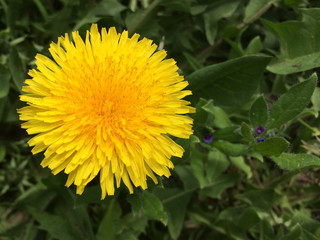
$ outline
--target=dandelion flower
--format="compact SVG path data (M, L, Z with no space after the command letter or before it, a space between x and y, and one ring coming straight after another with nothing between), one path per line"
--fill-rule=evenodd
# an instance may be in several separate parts
M108 195L114 195L115 186L119 187L122 180L132 194L134 187L147 188L147 175L157 184L156 175L169 177L173 164L170 160L172 156L182 157L184 150L169 137L189 138L192 133L192 119L182 114L193 113L195 109L187 105L191 103L182 99L192 92L188 90L182 90L189 84L177 73L178 67L173 59L165 59L167 53L163 50L156 52L157 46L148 39L139 40L139 35L135 34L129 39L127 30L117 34L114 27L107 30L103 27L100 34L97 25L93 24L84 41L77 31L72 32L72 41L66 33L64 37L59 37L57 43L51 43L49 50L53 60L40 54L35 57L37 68L29 71L31 79L27 79L22 90L26 93L20 96L21 101L27 102L27 106L19 109L20 119L25 122L21 125L33 136L28 143L33 146L32 153L34 154L44 151L44 158L40 165L50 168L54 175L62 171L69 175L65 186L69 187L73 183L77 186L77 194L82 194L86 185L100 173L100 182L103 200Z

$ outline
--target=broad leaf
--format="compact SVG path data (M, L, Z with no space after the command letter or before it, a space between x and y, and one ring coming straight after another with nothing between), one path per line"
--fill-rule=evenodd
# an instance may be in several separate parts
M147 192L149 191L144 191L142 195L142 205L144 214L150 218L155 220L159 220L164 224L166 225L168 221L168 219L167 215L164 211L162 203L159 199L159 198L154 195L154 194Z
M289 144L289 142L283 138L277 137L273 137L267 139L263 142L258 143L252 146L254 150L255 150L266 156L278 156L288 148Z
M250 110L250 119L251 123L254 128L258 127L260 125L265 127L268 120L269 114L267 105L265 100L263 96L262 96L258 98L257 98L255 102L253 104Z
M186 79L189 83L189 87L193 93L192 99L195 101L201 97L209 99L212 98L217 106L220 106L229 112L239 111L243 106L251 100L253 94L257 91L260 81L262 75L266 66L269 62L271 58L259 56L246 56L221 63L205 67L199 70L198 70L186 77Z
M281 54L280 59L271 63L267 69L273 73L282 74L289 74L309 70L320 66L320 47L319 43L320 39L320 34L319 27L320 21L319 16L320 12L320 8L315 8L311 9L300 9L302 16L302 21L288 21L280 23L273 23L265 20L263 21L264 25L268 27L277 34L280 40L281 50Z
M304 109L310 101L312 95L316 86L317 82L317 77L314 73L309 79L305 81L294 86L290 89L284 94L280 97L273 107L270 115L270 119L268 128L277 128L299 115Z
M272 158L277 164L281 169L292 171L299 170L306 168L320 168L320 158L317 157L313 155L300 153L301 154L297 154L283 153L278 157L274 157Z

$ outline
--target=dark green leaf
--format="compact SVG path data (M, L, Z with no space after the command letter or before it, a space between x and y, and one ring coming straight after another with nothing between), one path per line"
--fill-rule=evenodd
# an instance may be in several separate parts
M265 5L273 4L274 0L250 0L249 4L246 7L245 12L244 21L247 21L255 16L259 10L261 11Z
M251 141L255 141L255 138L253 136L249 126L244 122L242 122L241 127L241 132L243 136L244 137L248 138Z
M248 147L242 144L234 144L226 141L220 140L216 141L213 141L212 145L227 155L232 156L238 156L246 154L248 151Z
M285 235L282 239L285 240L294 240L299 239L302 233L302 229L299 223L296 224L296 225L291 228L290 227L289 233Z
M85 238L79 234L79 233L75 228L75 226L72 226L69 221L61 216L53 215L46 212L41 211L34 208L29 208L29 211L36 220L40 223L40 227L50 233L50 235L54 238L61 240L78 240L82 239L84 240Z
M280 39L281 49L281 55L279 60L271 63L267 69L273 73L282 74L289 74L309 70L320 66L320 47L318 43L320 40L320 36L318 27L320 22L319 16L320 10L316 8L311 9L301 9L302 17L302 21L288 21L280 23L274 23L264 20L263 23L273 31L275 32Z
M160 201L158 197L157 198L154 194L147 192L149 191L144 191L142 195L142 202L143 210L144 214L150 218L155 220L159 220L165 225L166 225L168 221L168 217L163 208L162 202Z
M186 211L187 206L190 200L191 195L194 190L190 189L191 190L186 191L179 189L171 189L169 188L165 189L161 189L157 188L154 193L160 198L163 204L168 215L168 229L170 234L173 239L177 239L179 236L182 229L185 217Z
M253 104L250 110L250 119L251 123L254 128L258 127L260 125L265 127L268 120L269 114L267 105L265 100L263 96L262 96L258 98L257 98L255 102Z
M252 54L256 54L260 52L263 48L263 46L261 42L261 40L259 36L258 36L254 38L253 38L247 47L245 51L246 56L247 55Z
M115 230L113 214L115 202L116 200L114 197L109 203L108 209L107 210L101 222L100 223L96 236L96 239L99 240L111 240L115 239Z
M220 106L229 112L237 111L243 107L243 105L250 101L253 94L257 91L261 77L266 66L269 62L271 58L258 56L246 56L206 67L196 71L185 78L189 82L190 88L193 92L193 99L199 99L200 96L208 99L212 98L218 106Z
M294 86L281 96L278 100L274 105L271 112L270 116L270 120L267 128L277 128L294 118L301 113L310 101L312 95L316 86L317 82L317 77L314 73L309 79L305 81Z
M11 47L10 49L9 60L9 69L11 73L13 81L16 87L16 90L22 93L22 89L23 83L25 79L25 74L21 59L20 58L17 50L15 47Z
M10 84L10 72L6 68L1 65L0 66L0 98L3 98L7 96L9 92Z
M216 149L214 149L208 153L208 161L206 166L205 167L206 172L206 176L208 183L211 183L219 176L228 168L230 164L225 154Z
M272 137L267 139L263 142L258 143L252 146L254 150L255 150L266 156L278 156L288 148L289 144L289 142L283 138L279 137Z
M273 203L278 199L279 199L279 195L277 195L273 189L265 189L261 190L249 190L245 192L242 194L237 195L236 198L252 206L260 209L264 211L264 212L268 212L272 207Z
M226 1L222 1L218 2L212 10L208 12L203 15L204 19L206 37L210 45L213 45L217 32L218 29L217 24L220 19L229 17L233 14L237 7L238 7L239 3L240 2L232 0L228 0Z
M200 192L200 198L202 199L206 197L216 198L219 199L221 198L221 194L228 188L232 187L235 183L239 181L241 177L241 175L237 173L232 173L234 174L224 174L220 175L211 183L205 186Z
M195 189L199 187L199 182L198 182L196 177L193 174L192 170L190 166L183 165L179 165L177 166L176 166L174 170L175 170L184 186L184 189L187 190L191 189Z

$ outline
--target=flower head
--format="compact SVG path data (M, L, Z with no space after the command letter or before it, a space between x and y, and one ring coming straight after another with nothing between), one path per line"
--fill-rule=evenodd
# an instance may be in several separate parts
M264 133L265 129L263 126L259 125L256 129L257 130L255 130L257 134L261 134Z
M59 37L57 43L51 43L49 50L53 60L40 54L36 56L37 69L29 70L30 79L26 79L23 90L26 94L20 96L21 100L26 102L28 106L19 109L20 119L26 122L21 125L30 134L37 134L28 142L34 154L44 151L45 158L40 165L51 168L53 175L63 171L68 174L67 187L74 183L77 187L77 193L81 194L88 183L100 172L100 182L102 193L102 200L107 195L114 195L114 179L118 188L122 180L132 194L133 186L147 188L146 180L148 175L157 184L157 179L154 174L169 177L170 173L169 168L174 168L170 158L174 156L181 157L184 151L182 147L176 144L168 135L187 139L192 133L192 119L183 115L194 111L189 102L181 99L192 93L188 90L182 90L189 84L177 73L178 67L173 59L164 59L167 53L163 50L155 52L158 47L146 38L138 41L139 35L135 34L129 39L127 30L119 34L113 26L107 31L104 27L99 34L97 25L93 24L84 42L77 31L72 33L72 42L67 34L63 37Z
M213 141L214 137L214 135L209 133L207 135L206 133L203 137L204 142L209 143Z
M257 141L259 143L264 142L266 140L262 138L258 138Z

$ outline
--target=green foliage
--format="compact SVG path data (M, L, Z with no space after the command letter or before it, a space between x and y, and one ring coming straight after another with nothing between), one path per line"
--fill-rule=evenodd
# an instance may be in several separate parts
M117 0L53 0L0 0L0 222L0 239L93 239L135 240L140 239L216 239L315 240L320 238L320 227L319 214L320 122L318 115L320 108L320 89L317 85L317 72L320 66L320 6L317 1L297 0ZM35 67L34 58L37 52L49 56L48 45L59 36L77 29L83 37L92 23L98 23L100 28L114 26L120 31L128 29L129 35L138 34L164 46L169 58L174 58L194 94L188 98L196 109L196 113L190 115L194 120L194 135L189 139L175 139L185 150L183 157L171 159L175 166L169 179L158 177L159 184L155 185L149 181L147 190L135 189L131 195L123 187L117 190L115 196L109 196L101 202L99 182L95 179L81 196L75 194L74 188L67 189L64 185L66 177L63 173L53 177L48 169L42 169L39 163L43 158L42 153L32 156L27 145L28 135L21 129L16 110L22 106L19 100L24 79L28 78L27 70ZM203 140L208 133L214 136L211 142Z

